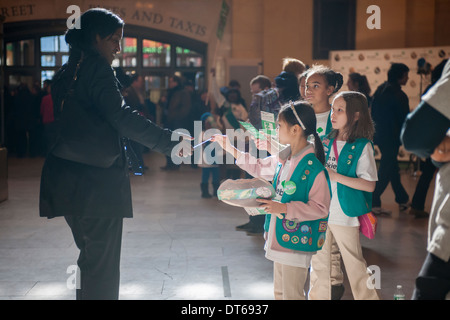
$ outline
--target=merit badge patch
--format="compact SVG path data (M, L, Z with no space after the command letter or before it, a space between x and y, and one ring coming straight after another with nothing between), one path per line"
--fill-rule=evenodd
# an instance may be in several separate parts
M295 221L284 219L283 218L282 225L285 231L292 233L292 232L296 232L300 227L300 223L295 222Z
M321 221L319 225L319 230L317 231L322 232L326 232L327 228L327 222L325 221Z
M319 237L317 244L318 248L321 248L323 245L325 241L325 234L321 234Z
M307 236L303 236L301 239L301 243L303 244L307 244L309 239Z
M289 195L290 195L294 194L296 190L296 186L295 182L291 181L285 181L283 187L285 193Z

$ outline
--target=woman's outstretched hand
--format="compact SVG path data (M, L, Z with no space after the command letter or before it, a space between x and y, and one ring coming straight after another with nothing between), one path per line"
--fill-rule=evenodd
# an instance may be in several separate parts
M180 132L176 132L179 134L180 138L180 149L178 155L179 157L184 158L191 156L193 153L193 149L191 145L191 141L192 141L195 139L189 135Z

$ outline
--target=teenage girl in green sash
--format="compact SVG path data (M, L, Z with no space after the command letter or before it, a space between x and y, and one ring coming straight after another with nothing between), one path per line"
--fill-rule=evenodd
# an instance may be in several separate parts
M278 136L281 144L290 146L278 154L262 159L258 159L233 147L226 136L217 135L213 137L213 141L217 141L222 147L236 158L236 163L239 167L255 177L272 181L276 194L275 199L259 199L262 208L266 211L265 236L265 244L266 258L274 262L274 293L275 299L293 300L305 299L304 286L307 277L311 259L324 245L326 232L330 200L330 190L327 171L324 166L324 152L322 144L316 130L316 121L314 111L308 103L300 101L283 106L278 116ZM306 140L311 134L314 138L314 146Z
M321 139L327 136L332 131L331 116L331 98L335 93L339 91L343 83L343 75L323 65L314 65L306 72L305 91L306 100L311 103L315 111L317 124L316 129ZM342 296L344 292L343 279L343 272L340 266L341 257L339 251L336 246L333 246L332 251L333 258L332 283L332 300L339 300Z
M368 110L367 99L363 94L356 92L342 92L336 96L333 102L331 113L331 118L333 130L323 141L324 148L326 155L326 166L331 180L332 196L326 241L322 249L313 257L311 267L311 281L309 299L314 300L331 300L331 279L333 271L332 247L336 244L339 248L354 298L358 300L369 300L379 299L377 293L369 279L366 262L362 255L358 217L371 211L371 194L374 190L377 178L377 172L372 142L374 126Z
M317 121L317 132L321 138L330 133L332 129L330 114L331 107L330 100L331 96L339 91L343 84L343 75L323 65L313 65L307 72L305 92L306 100L311 103L315 112Z

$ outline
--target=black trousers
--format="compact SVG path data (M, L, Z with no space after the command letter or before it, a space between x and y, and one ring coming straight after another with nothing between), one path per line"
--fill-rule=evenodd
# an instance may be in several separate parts
M422 172L417 184L411 203L411 207L418 210L424 210L427 193L431 182L433 178L436 171L436 168L432 162L430 157L425 160L427 161L420 161L420 168Z
M123 218L101 218L68 216L64 216L72 231L75 242L80 251L79 257L77 262L80 274L80 283L77 283L76 300L117 300L119 296L120 272L120 260L123 222Z
M445 300L446 295L450 293L450 260L446 262L432 254L428 253L421 270L416 280L416 286L413 295L412 300Z
M379 143L379 147L382 155L381 156L379 168L378 173L378 180L374 191L372 195L373 199L372 207L381 207L381 196L390 182L393 190L395 194L395 201L400 204L401 203L408 203L409 197L407 193L402 185L400 177L399 167L397 158L399 147L394 145L386 144L387 145Z

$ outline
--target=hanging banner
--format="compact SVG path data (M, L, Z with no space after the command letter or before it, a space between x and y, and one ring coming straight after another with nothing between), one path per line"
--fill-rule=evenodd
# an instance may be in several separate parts
M224 31L226 24L227 19L229 12L229 7L226 1L224 0L222 2L222 4L220 14L219 22L216 34L218 39L221 40L223 36Z

